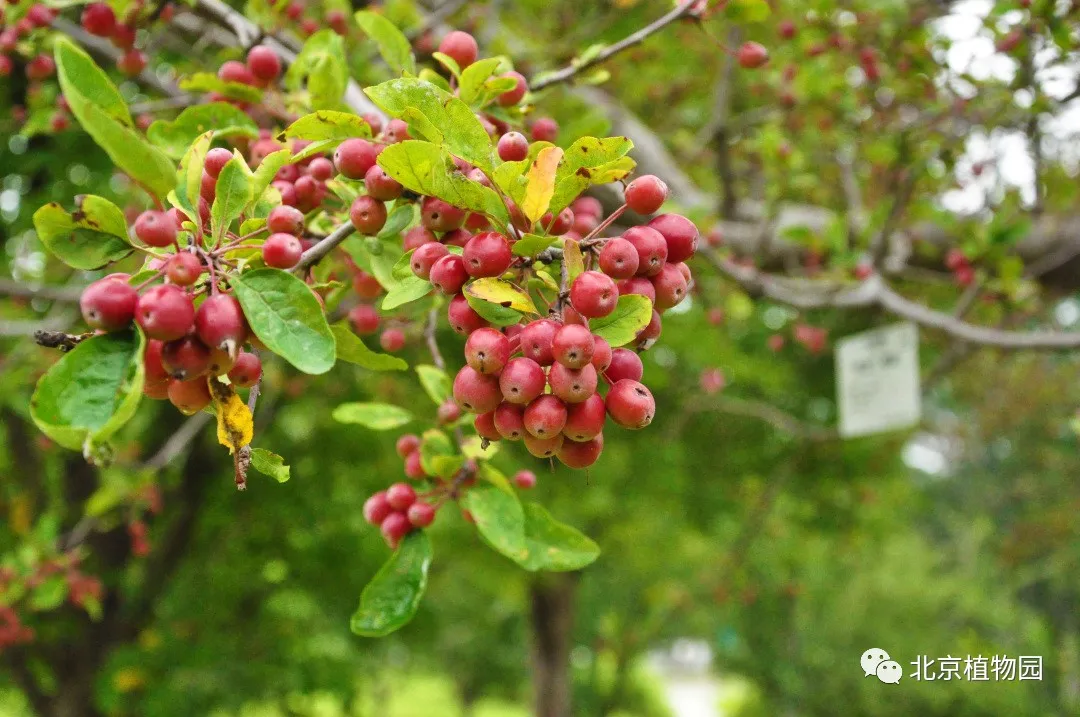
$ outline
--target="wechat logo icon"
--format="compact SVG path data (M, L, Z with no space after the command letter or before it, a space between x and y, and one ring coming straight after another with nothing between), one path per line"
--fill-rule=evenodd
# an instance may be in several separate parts
M887 652L879 648L870 648L861 655L860 663L865 677L876 676L882 683L895 684L899 683L903 675L901 665L897 662L892 660Z

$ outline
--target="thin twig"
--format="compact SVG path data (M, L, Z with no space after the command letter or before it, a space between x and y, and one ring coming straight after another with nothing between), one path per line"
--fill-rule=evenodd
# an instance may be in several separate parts
M543 73L531 79L528 84L531 91L537 91L553 85L567 81L583 71L605 61L623 50L641 43L651 35L663 29L670 24L685 17L695 17L691 11L697 0L686 0L675 8L653 22L619 41L608 46L587 61L574 61L563 69L548 73Z
M340 226L303 253L294 271L304 271L319 261L356 231L355 227L350 223L345 223Z
M205 412L201 412L192 416L176 430L155 454L140 466L141 470L154 471L163 469L184 451L204 427L214 419L213 415Z
M425 340L432 358L433 364L444 371L446 370L446 365L437 342L436 335L438 319L438 309L433 307L429 312L424 332Z

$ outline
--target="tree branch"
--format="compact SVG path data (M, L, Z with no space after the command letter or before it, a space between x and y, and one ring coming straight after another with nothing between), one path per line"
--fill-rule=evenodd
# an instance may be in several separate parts
M622 51L641 43L647 38L672 23L685 17L696 17L692 12L696 0L685 0L666 14L644 27L619 41L608 46L587 61L574 61L563 69L548 73L541 73L530 79L528 83L530 90L537 91L553 85L567 81L583 71L605 61Z
M319 261L356 231L355 227L350 222L341 225L330 234L320 240L302 254L301 259L293 271L304 271Z
M1020 350L1071 349L1080 347L1080 332L1034 331L1028 332L1004 330L974 325L948 313L940 312L905 298L889 287L879 274L855 285L832 281L785 279L742 266L719 257L712 250L701 253L718 271L739 283L752 295L761 296L802 309L879 307L899 317L966 342L1002 349Z

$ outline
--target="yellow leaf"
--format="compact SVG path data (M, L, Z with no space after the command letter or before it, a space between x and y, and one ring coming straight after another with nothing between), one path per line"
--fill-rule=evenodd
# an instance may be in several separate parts
M489 277L476 280L465 286L465 293L476 298L480 299L525 313L538 313L530 295L511 283L493 277Z
M527 175L527 185L521 209L532 223L541 218L548 208L554 193L556 171L563 155L563 150L558 147L547 147L539 152Z
M570 238L564 239L563 250L564 261L567 269L567 278L569 283L572 283L580 274L584 272L584 262L580 247L577 241Z
M249 444L253 437L253 416L248 407L231 386L212 377L208 380L217 416L217 435L220 444L229 448L231 454Z

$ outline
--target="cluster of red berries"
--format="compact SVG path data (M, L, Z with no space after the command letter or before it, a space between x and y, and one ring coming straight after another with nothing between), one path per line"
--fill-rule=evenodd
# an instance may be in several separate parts
M426 502L426 498L445 493L446 483L441 481L441 485L432 491L430 495L419 495L409 483L397 482L384 491L380 491L368 498L363 507L363 514L366 522L379 527L384 538L391 548L396 548L401 539L414 529L428 527L434 520L442 501ZM412 433L399 437L396 446L397 454L405 461L405 475L416 481L427 477L421 463L420 451L421 439Z
M148 338L144 356L145 374L144 394L153 399L169 399L183 414L190 415L210 405L211 396L206 377L227 374L234 387L247 388L255 384L261 375L261 361L255 353L239 350L245 342L253 339L239 303L230 293L215 292L205 298L196 310L190 284L178 284L174 278L183 271L183 281L203 273L204 268L195 254L184 251L176 254L166 262L165 272L170 282L153 286L140 293L130 282L127 274L112 274L89 285L80 298L80 308L88 325L101 331L119 331L136 322ZM166 214L164 221L172 221Z
M452 389L457 404L476 415L475 428L485 440L523 440L530 453L538 457L556 457L572 468L591 466L602 452L604 424L608 415L620 426L638 430L650 424L655 412L654 398L640 381L643 369L639 356L627 348L614 349L588 329L588 320L609 316L623 294L642 294L654 305L652 320L635 338L638 348L647 349L661 334L660 312L679 304L686 295L692 274L684 262L694 254L699 235L693 223L678 214L657 215L647 225L631 228L620 237L590 240L590 262L594 249L599 270L584 271L571 283L566 303L552 317L495 330L469 304L463 292L469 280L500 276L526 264L515 260L511 237L492 230L471 235L460 228L466 213L439 200L436 213L425 200L423 231L430 231L435 216L444 238L425 237L409 258L412 272L452 297L448 311L451 327L468 338L465 348L466 365L456 375ZM601 208L593 199L580 199L556 217L546 217L551 232L575 242L578 229L588 235L601 228ZM667 186L650 174L634 180L626 189L627 208L645 216L656 212L667 198ZM600 376L612 386L605 400L597 391ZM465 240L461 253L451 252L447 245Z
M363 507L363 515L368 523L379 527L384 539L391 548L396 548L402 538L413 530L425 528L434 522L437 512L448 498L459 498L459 492L476 484L477 463L468 460L455 478L448 480L427 475L422 465L420 451L422 439L414 434L406 434L399 437L396 443L396 451L404 462L404 472L407 478L414 481L427 481L433 484L431 490L420 494L408 483L398 482L368 498ZM537 482L537 476L530 470L520 470L513 477L513 483L523 490L533 489ZM462 515L469 522L473 521L471 514L463 508ZM457 409L456 404L450 403L453 408Z
M132 285L128 274L114 273L87 286L79 300L83 316L89 327L106 332L125 330L135 321L148 339L145 354L145 395L155 399L168 399L182 412L190 415L206 407L212 401L206 377L227 374L232 385L244 389L259 381L262 365L256 353L240 350L245 343L257 344L237 299L219 287L220 279L216 274L222 249L204 248L201 233L182 248L179 239L186 217L175 208L167 211L149 210L140 214L134 224L134 235L144 244L157 249L173 248L176 252L152 260L148 266L156 274L138 287ZM304 216L296 209L282 206L272 210L266 224L271 234L263 246L263 258L269 266L294 266L299 259L301 249L296 234L303 229ZM233 154L219 147L207 153L199 209L206 222L218 175ZM167 282L143 288L160 277ZM196 308L195 299L205 292L206 296Z
M57 15L59 11L38 2L30 7L16 22L9 23L4 11L0 8L0 77L7 77L14 71L15 63L12 57L20 48L20 42L30 40L35 31L49 27ZM25 72L27 79L33 82L44 80L52 76L55 71L55 63L50 55L43 53L32 56L26 63Z

